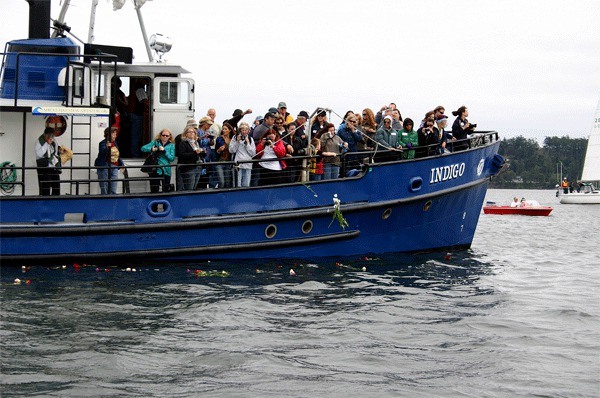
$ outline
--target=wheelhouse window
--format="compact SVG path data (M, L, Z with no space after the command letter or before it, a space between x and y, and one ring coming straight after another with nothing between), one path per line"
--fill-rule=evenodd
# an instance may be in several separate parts
M159 99L161 104L186 104L190 101L189 94L189 82L160 82L160 95Z
M73 71L73 97L78 98L83 98L84 94L84 69L80 68L74 68Z

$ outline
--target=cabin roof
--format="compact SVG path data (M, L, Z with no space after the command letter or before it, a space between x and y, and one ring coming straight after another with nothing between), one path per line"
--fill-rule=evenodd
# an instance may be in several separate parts
M145 73L158 74L187 74L192 73L179 65L174 65L163 63L146 63L126 64L122 64L118 63L117 69L119 74L141 74Z

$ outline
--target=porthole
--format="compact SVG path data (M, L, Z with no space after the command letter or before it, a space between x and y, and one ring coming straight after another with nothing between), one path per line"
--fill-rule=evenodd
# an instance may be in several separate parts
M277 231L277 227L273 224L271 224L267 226L265 230L265 236L269 239L273 238L276 235Z
M382 214L382 219L384 220L388 219L391 215L392 214L392 210L391 208L386 208Z
M310 220L306 220L302 225L302 232L305 234L307 234L311 232L313 228L313 222Z
M428 201L427 201L423 207L424 212L425 211L428 211L430 208L432 204L432 201L430 200Z

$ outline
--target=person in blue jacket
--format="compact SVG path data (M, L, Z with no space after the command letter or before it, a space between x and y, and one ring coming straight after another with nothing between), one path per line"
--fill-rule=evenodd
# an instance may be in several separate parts
M342 176L345 176L351 169L360 169L360 159L361 155L355 154L349 154L352 153L358 152L358 143L362 141L362 134L356 129L357 120L354 114L350 114L345 121L345 126L338 131L338 135L342 140L348 144L347 151L349 153L344 156L344 161L342 167Z
M117 194L118 176L119 169L124 167L116 140L118 132L118 127L107 127L104 131L105 139L100 142L98 156L95 161L94 166L99 168L97 170L100 189L100 193L104 195L108 194L109 176L110 174L110 194Z

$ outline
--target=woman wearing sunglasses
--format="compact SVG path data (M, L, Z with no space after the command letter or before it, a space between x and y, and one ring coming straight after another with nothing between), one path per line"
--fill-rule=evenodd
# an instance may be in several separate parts
M150 180L150 189L152 193L158 193L161 182L162 182L162 192L170 192L171 169L170 164L175 160L175 147L172 133L167 129L163 129L155 138L155 139L141 148L142 152L151 154L148 156L157 156L157 166L168 166L170 167L157 167L151 172L149 174L153 179ZM157 179L158 177L162 177L162 179Z

